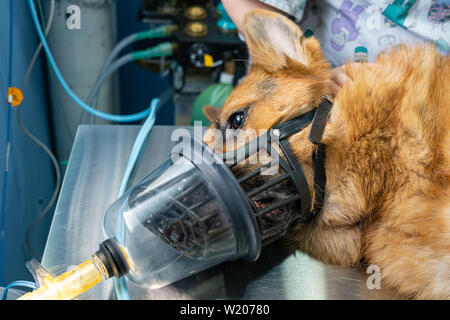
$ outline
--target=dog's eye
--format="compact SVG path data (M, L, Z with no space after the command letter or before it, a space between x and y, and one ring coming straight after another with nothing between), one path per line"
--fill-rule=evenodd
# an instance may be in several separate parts
M229 126L230 128L235 130L239 129L243 126L245 117L245 113L242 111L240 112L234 113L234 114L230 116L228 122L229 122Z

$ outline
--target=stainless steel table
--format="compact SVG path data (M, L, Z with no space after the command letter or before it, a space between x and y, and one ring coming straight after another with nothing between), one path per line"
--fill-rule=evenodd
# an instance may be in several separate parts
M367 280L370 275L359 268L346 268L327 266L311 258L300 252L292 253L280 241L263 249L260 258L254 263L239 261L226 263L163 288L155 290L139 288L128 281L131 299L393 299L399 298L387 289L368 289ZM102 231L103 216L111 203L116 199L124 170L135 138L140 126L118 126L96 125L94 126L79 126L51 227L44 254L42 264L50 271L59 273L82 262L98 249L98 245L104 238ZM164 126L155 126L149 138L132 182L137 182L165 160L175 142L171 142L171 134L176 127ZM98 285L82 295L81 299L114 299L112 279ZM193 128L185 127L188 131Z

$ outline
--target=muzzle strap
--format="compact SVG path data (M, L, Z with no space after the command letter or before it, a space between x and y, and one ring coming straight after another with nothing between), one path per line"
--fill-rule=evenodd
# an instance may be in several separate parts
M280 144L285 155L296 169L294 182L301 199L301 210L303 219L298 219L297 223L302 221L307 222L322 210L325 197L326 179L325 163L326 155L326 145L321 143L322 138L329 116L332 107L332 103L328 98L324 97L324 99L315 110L309 112L299 119L295 119L287 122L277 128L283 130L280 135ZM301 130L304 125L304 120L311 121L311 127L309 136L309 140L314 144L319 145L313 154L314 180L314 189L315 193L313 207L311 211L311 198L307 181L301 166L296 158L293 154L289 143L286 138ZM294 159L290 160L291 156Z
M308 220L314 216L322 210L323 205L325 196L326 180L325 164L326 156L326 148L325 144L319 144L317 149L313 154L314 176L314 184L315 192L314 203L314 207Z
M328 120L328 117L332 107L332 104L326 97L319 105L316 110L314 117L312 121L310 134L309 139L312 143L317 145L321 143L321 141L324 131L326 125Z
M288 162L290 163L291 167L290 175L300 197L300 201L301 205L300 207L302 212L301 217L308 216L311 206L311 198L310 193L308 187L308 183L302 168L298 160L293 153L290 144L287 139L281 139L280 142L280 146Z

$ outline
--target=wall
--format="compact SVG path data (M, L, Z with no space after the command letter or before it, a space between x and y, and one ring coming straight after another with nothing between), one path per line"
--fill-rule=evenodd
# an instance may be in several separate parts
M46 154L33 142L24 135L17 125L16 118L16 110L13 109L11 115L11 149L7 185L5 198L0 191L0 206L5 205L5 231L3 244L5 249L4 274L0 274L0 286L7 284L15 280L30 280L31 277L25 267L25 262L31 258L31 254L26 248L24 242L26 229L39 214L52 196L54 185L54 177L52 165ZM4 103L7 90L10 69L9 62L10 6L13 1L13 45L12 68L12 85L20 88L29 62L38 43L25 0L1 0L0 5L0 73L0 189L3 189L6 154L7 117L8 105ZM25 127L47 145L51 145L49 133L49 117L42 55L41 55L33 71L24 93L24 100L22 104L22 121ZM31 239L35 249L42 254L51 221L51 214L33 230Z

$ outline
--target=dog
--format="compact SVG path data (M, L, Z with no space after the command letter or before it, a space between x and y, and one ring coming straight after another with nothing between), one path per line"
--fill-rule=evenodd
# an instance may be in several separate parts
M327 179L322 210L309 221L294 228L285 236L296 248L327 264L343 266L365 265L370 264L380 267L383 286L391 287L404 297L419 299L450 299L450 89L450 59L438 53L432 45L398 46L381 53L374 64L350 63L344 66L349 79L334 96L331 67L323 57L319 43L314 37L305 38L299 27L284 15L263 10L252 10L245 16L244 33L251 61L248 74L229 96L222 109L206 106L203 111L212 124L204 137L205 142L216 148L210 130L233 129L238 138L246 129L267 130L314 109L327 96L334 101L321 142L326 145L325 171ZM310 125L289 138L290 145L304 171L312 197L314 199L314 176L312 154L317 147L308 138ZM235 170L248 173L255 165L241 164Z

